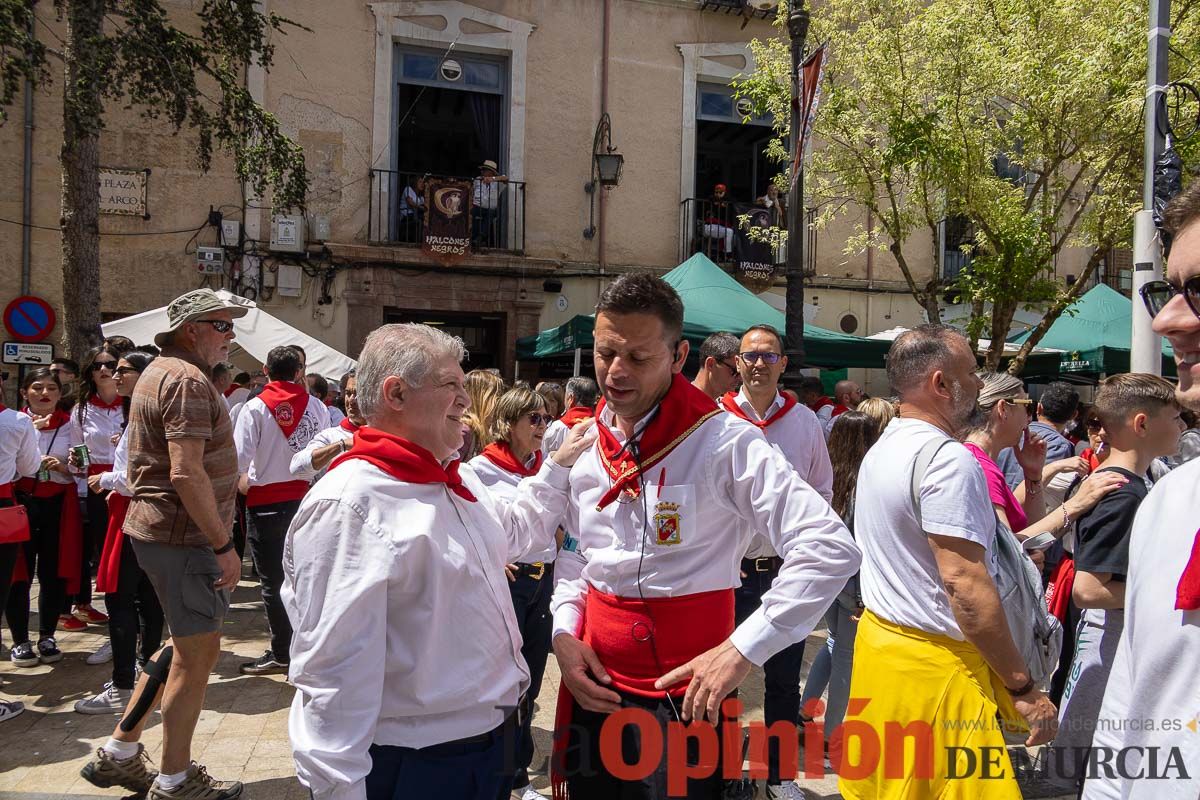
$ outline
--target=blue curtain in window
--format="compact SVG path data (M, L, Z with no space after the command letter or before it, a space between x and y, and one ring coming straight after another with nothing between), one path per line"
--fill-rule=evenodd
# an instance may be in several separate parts
M479 149L482 154L479 160L488 159L495 160L500 166L502 173L506 166L503 156L500 152L501 110L501 95L472 92L470 96L470 106L473 114Z

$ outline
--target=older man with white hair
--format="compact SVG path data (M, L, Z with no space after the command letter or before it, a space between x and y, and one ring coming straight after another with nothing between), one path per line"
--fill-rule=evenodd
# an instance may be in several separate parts
M515 741L517 707L530 682L503 567L529 551L547 548L566 506L569 468L583 449L588 424L579 425L536 475L524 480L510 504L491 494L471 470L455 460L462 441L462 416L469 404L460 363L466 354L461 341L425 324L384 325L367 338L358 366L358 405L367 423L355 433L354 444L304 498L286 538L283 598L294 628L290 680L297 689L289 721L298 776L318 800L436 796L494 800L506 794L512 777L504 753Z

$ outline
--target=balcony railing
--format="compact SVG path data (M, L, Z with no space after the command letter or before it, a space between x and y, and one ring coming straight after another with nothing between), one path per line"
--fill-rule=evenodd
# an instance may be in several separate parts
M370 181L368 240L370 244L420 246L425 212L424 180L453 180L471 183L474 189L471 227L472 249L476 251L501 251L523 255L525 242L525 207L526 183L522 181L494 182L476 185L476 177L445 176L387 170L371 169L369 173ZM486 203L478 202L482 196Z
M731 270L737 261L741 245L737 233L741 215L765 209L732 203L716 203L710 199L688 198L680 203L679 258L681 262L696 253L703 253L716 264ZM816 232L813 226L816 213L810 209L806 215L807 229L804 257L804 272L812 275L816 262ZM786 216L777 205L774 209L766 209L772 226L786 229ZM786 263L787 247L785 243L772 248L772 263L781 268Z

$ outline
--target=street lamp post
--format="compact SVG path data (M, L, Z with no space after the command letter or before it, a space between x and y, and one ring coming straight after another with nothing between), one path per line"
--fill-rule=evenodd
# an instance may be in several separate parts
M798 174L791 177L787 214L787 251L785 267L787 279L785 313L785 350L788 360L786 384L795 387L805 358L804 341L804 253L806 242L806 216L804 206L804 182L803 159L799 151L801 130L805 122L802 117L800 68L803 62L803 53L810 22L810 16L803 0L789 0L787 26L790 42L791 70L791 91L790 154Z

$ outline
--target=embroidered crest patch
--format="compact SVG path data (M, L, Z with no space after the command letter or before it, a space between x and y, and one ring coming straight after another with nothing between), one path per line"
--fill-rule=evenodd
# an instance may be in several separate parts
M661 545L673 545L681 543L681 518L678 512L679 508L678 504L660 500L655 507L654 525L657 543Z

